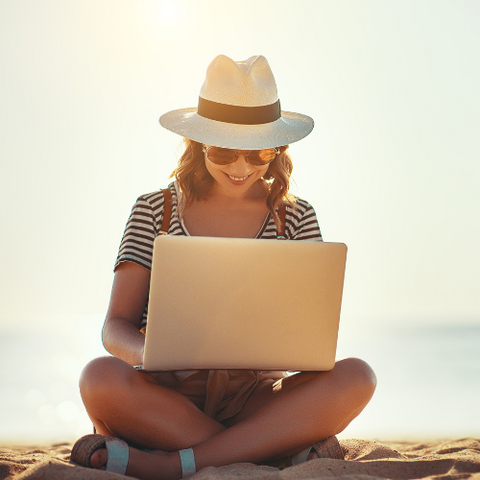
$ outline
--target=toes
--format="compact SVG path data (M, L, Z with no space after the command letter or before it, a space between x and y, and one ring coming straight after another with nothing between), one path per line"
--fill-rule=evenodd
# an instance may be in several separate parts
M90 464L92 468L99 469L105 469L105 466L107 462L108 457L108 453L106 449L102 448L95 451L90 458Z
M316 459L320 458L316 451L312 449L308 455L307 457L307 461Z

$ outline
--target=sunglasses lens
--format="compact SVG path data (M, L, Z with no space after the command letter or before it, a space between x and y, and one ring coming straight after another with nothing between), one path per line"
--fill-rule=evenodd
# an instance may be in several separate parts
M271 163L275 158L277 153L276 149L267 149L251 151L248 156L248 160L251 164L256 165L265 165Z
M260 150L259 152L259 156L265 164L268 163L272 162L275 158L277 154L277 150L272 148L273 149L268 149Z
M211 161L216 164L222 165L226 165L232 163L236 160L237 156L235 150L213 147L208 150L207 154L207 158Z
M238 152L235 150L217 147L210 147L207 151L207 158L212 162L219 165L227 165L236 161L238 157ZM254 150L247 152L247 161L253 165L260 166L266 165L272 162L275 158L277 154L277 150L273 148L270 149Z

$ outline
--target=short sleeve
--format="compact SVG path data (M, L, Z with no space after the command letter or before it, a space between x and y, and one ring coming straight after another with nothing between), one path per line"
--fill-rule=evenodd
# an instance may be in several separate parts
M114 272L120 264L125 261L133 262L151 271L154 239L156 238L157 222L152 205L146 196L140 196L133 207L125 228L118 255L115 263Z
M287 238L294 240L304 240L323 241L320 229L315 210L309 203L298 198L294 210L287 207L286 224L286 228L289 234Z

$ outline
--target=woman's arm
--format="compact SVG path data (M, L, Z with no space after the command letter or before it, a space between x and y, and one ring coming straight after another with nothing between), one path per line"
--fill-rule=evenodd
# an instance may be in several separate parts
M132 262L127 261L120 264L116 270L112 290L109 306L103 330L103 344L110 353L133 366L142 365L145 337L139 330L143 313L148 299L150 276L150 271Z

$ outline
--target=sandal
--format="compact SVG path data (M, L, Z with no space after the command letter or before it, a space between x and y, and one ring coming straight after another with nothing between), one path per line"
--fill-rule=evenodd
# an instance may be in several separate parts
M74 462L82 466L92 468L90 461L92 455L97 449L106 448L108 452L108 457L106 465L106 471L123 475L125 475L128 463L129 455L129 451L127 443L117 438L109 437L97 434L90 434L79 439L73 446L70 459Z
M323 440L322 440L303 450L292 457L292 465L297 465L306 462L309 454L313 451L318 455L318 458L328 458L333 459L344 460L344 453L340 445L336 436L330 436Z
M128 444L122 440L97 434L90 434L79 439L73 446L70 459L74 462L82 466L92 468L90 461L92 455L97 449L106 448L108 452L108 456L106 466L106 471L125 475L128 463L129 455ZM182 478L186 478L196 473L195 457L192 448L179 450L182 474Z

